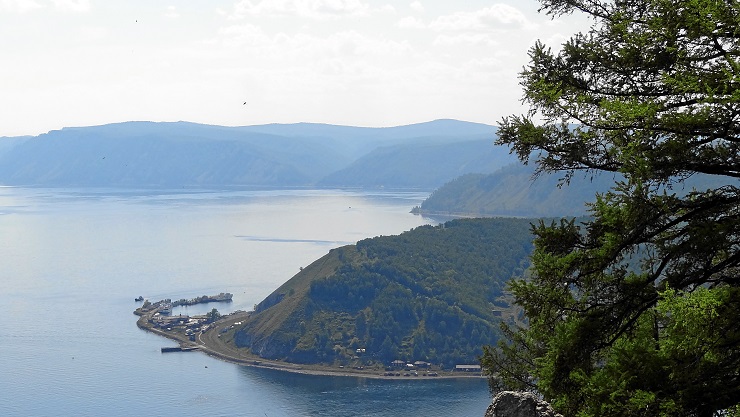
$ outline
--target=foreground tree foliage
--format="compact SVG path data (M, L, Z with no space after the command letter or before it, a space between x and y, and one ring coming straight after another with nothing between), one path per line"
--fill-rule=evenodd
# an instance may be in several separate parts
M511 288L529 320L528 328L507 329L509 342L486 348L482 363L491 374L492 388L527 389L539 392L566 416L705 416L734 414L740 401L740 121L740 5L737 1L697 0L542 0L542 10L554 17L572 13L584 13L594 20L589 31L575 35L556 53L539 43L530 50L531 63L521 74L525 102L531 106L530 114L502 119L499 143L510 145L522 161L535 161L539 173L562 170L564 183L574 175L591 175L601 171L620 173L625 179L595 199L588 223L566 220L534 226L535 239L532 278L513 281ZM684 179L703 174L720 179L721 186L705 189L686 189Z

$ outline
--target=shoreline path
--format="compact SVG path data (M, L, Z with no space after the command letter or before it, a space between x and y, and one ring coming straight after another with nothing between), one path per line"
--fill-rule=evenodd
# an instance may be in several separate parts
M283 371L313 375L339 376L384 379L408 379L451 378L484 378L479 374L465 374L446 372L439 372L433 377L384 375L382 370L369 368L363 369L343 368L339 369L326 365L302 365L272 360L267 360L249 352L247 348L238 348L233 343L228 343L219 336L225 334L224 329L231 328L235 323L245 320L250 314L246 312L238 312L223 316L216 321L204 332L198 332L194 342L190 341L186 335L178 332L161 330L154 327L150 320L158 310L153 310L142 314L137 321L137 326L142 329L159 335L177 342L183 350L198 350L212 357L228 362L240 365L273 369Z

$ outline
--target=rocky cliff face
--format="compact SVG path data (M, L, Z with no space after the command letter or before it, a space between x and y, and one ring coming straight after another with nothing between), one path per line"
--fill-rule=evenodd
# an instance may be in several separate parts
M555 413L550 405L533 394L526 392L519 392L506 391L498 393L493 399L492 403L488 408L484 417L563 417L562 415Z

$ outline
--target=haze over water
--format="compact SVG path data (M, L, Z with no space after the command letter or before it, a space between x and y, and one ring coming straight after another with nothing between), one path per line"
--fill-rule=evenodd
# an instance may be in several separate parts
M185 298L227 292L234 293L234 302L193 307L181 312L194 315L214 307L225 313L240 309L248 310L303 267L327 253L330 249L372 236L396 234L434 220L408 214L428 194L391 192L366 193L329 190L140 191L0 188L0 309L5 314L0 339L0 400L3 416L113 415L246 416L388 416L407 413L429 416L482 416L490 400L485 380L384 381L353 378L308 376L237 366L197 353L160 354L160 348L174 343L137 329L134 298L140 295L152 300Z

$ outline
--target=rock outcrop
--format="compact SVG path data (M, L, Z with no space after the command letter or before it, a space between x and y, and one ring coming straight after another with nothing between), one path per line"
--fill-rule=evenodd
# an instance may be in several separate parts
M562 415L555 413L551 406L546 402L541 400L534 394L527 392L520 392L504 391L497 394L493 399L491 404L487 410L484 417L563 417Z

